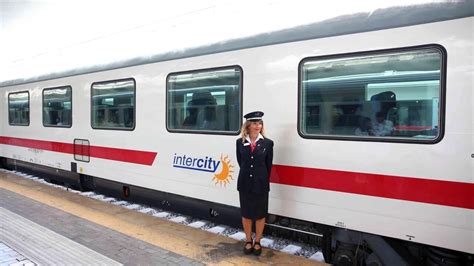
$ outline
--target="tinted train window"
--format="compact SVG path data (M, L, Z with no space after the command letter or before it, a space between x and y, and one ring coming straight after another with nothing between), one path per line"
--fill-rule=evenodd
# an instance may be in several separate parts
M93 83L91 92L92 102L91 104L92 108L92 127L96 129L110 129L133 130L135 126L135 82L132 78L131 79L123 80L112 81Z
M201 70L190 72L169 74L167 81L167 128L171 131L182 131L207 132L219 134L237 134L240 128L242 114L241 105L242 79L242 71L240 67L230 67L210 70Z
M72 91L71 87L57 87L59 88L43 89L43 126L60 127L71 127L72 123Z
M444 49L436 47L426 47L412 50L405 50L368 53L357 55L323 57L303 60L300 66L299 128L300 134L306 137L345 139L363 138L367 140L434 142L441 137L443 105L442 72Z
M8 96L9 120L9 124L11 125L24 126L28 126L30 121L29 114L29 92L18 92L16 93L10 93Z

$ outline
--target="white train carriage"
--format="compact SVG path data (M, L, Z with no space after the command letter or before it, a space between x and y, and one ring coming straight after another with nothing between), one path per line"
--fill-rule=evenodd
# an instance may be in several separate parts
M411 263L401 250L419 251L418 258L463 263L474 253L473 144L473 1L431 4L379 10L369 15L357 14L294 29L212 46L98 67L2 83L0 154L6 167L20 167L48 173L70 184L100 190L120 191L123 196L138 199L154 199L163 204L184 207L189 212L208 211L215 218L238 213L238 194L236 190L237 165L234 146L244 113L258 109L265 112L265 125L269 137L275 141L274 166L272 173L269 211L274 215L269 222L291 228L292 221L303 221L325 235L325 255L340 263L345 260L359 260L356 253L361 243L370 248L363 251L365 263ZM386 124L385 130L377 130L378 120Z

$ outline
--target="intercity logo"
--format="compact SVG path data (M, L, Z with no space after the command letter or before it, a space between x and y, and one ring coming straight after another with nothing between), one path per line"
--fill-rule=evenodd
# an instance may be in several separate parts
M234 166L230 163L230 159L226 156L221 155L220 160L216 160L210 156L200 157L196 157L188 156L184 155L180 156L175 153L173 160L173 167L180 168L197 171L202 171L206 172L215 173L212 180L215 181L215 185L219 184L225 186L230 183L230 180L233 180L231 173L233 173L232 169ZM220 172L217 171L220 165Z

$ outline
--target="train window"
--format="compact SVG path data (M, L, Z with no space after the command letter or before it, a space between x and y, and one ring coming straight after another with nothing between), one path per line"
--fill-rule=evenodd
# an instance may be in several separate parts
M97 129L132 130L135 128L135 80L131 79L127 79L121 80L92 83L91 100L91 114L92 128Z
M8 94L9 122L10 125L19 126L28 126L30 121L29 102L29 92L25 91L21 92L17 92Z
M374 141L385 141L435 143L441 139L443 130L444 96L444 66L445 50L438 46L425 46L412 48L346 55L330 56L304 59L300 65L299 114L298 128L302 137L337 139L350 139Z
M237 134L240 128L242 113L241 103L242 87L242 69L236 66L222 68L199 70L195 71L170 74L167 79L167 130L174 132L187 132L220 134Z
M72 127L72 89L68 86L64 87L50 88L43 90L43 125L49 127Z

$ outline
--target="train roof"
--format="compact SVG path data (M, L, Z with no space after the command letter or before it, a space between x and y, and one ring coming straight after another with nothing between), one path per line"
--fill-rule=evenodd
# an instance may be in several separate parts
M363 12L352 14L342 14L326 20L292 28L266 33L259 34L254 36L230 40L184 50L166 51L151 56L134 58L98 65L94 65L36 76L10 80L0 82L0 87L3 87L72 76L102 71L165 61L204 55L262 46L314 39L393 28L442 21L474 16L474 1L470 0L459 1L439 2L382 8L371 12Z

